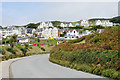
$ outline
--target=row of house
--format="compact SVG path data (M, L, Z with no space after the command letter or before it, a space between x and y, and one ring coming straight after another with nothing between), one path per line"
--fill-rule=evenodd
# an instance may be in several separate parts
M64 27L62 28L66 27L70 27L83 26L86 28L92 25L101 25L105 27L112 26L113 26L113 23L108 20L96 20L95 23L96 24L94 24L88 20L81 20L79 21L73 25L73 23L71 22L60 22L62 23L58 26ZM48 27L46 28L50 27L54 27L52 23L50 22L40 22L40 26L39 24L38 29Z

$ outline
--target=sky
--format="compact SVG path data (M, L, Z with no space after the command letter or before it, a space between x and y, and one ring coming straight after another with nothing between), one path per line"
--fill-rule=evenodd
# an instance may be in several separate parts
M43 21L51 21L55 20L60 21L77 21L81 19L99 18L109 18L113 17L118 16L118 2L6 2L8 1L4 2L3 0L2 4L0 2L0 7L2 6L2 9L0 9L0 14L2 18L2 20L0 17L0 25L4 26L3 27L7 26L16 25L25 25L29 23L37 23Z

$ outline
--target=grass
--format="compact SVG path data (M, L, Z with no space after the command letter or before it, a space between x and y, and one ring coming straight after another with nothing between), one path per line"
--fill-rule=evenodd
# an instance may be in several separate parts
M35 41L30 43L42 43L46 45L56 44L55 45L57 44L57 40L40 40L40 42Z
M82 41L77 43L74 44L78 44L85 43L85 40Z
M2 47L5 51L5 54L4 55L0 54L0 57L4 57L1 59L0 58L0 63L2 60L6 60L19 57L24 57L23 53L20 49L15 46L14 45L14 50L18 51L16 53L16 55L15 55L5 49L10 48L10 46L6 45ZM41 47L35 46L30 46L33 47L28 49L26 54L28 54L26 56L36 55L49 53L52 48L52 46L47 47L49 46L42 46L45 50L46 51L41 50ZM26 46L22 46L23 48Z

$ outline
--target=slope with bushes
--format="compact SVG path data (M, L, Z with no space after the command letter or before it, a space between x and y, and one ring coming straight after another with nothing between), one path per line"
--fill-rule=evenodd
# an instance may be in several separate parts
M106 77L107 77L115 79L120 79L120 77L117 75L120 74L120 58L118 56L118 49L119 42L118 31L120 28L116 27L112 27L110 28L106 28L104 32L102 33L97 33L82 37L78 39L69 41L65 43L55 46L51 51L50 58L48 59L52 62L68 67L83 71L99 75ZM85 40L85 43L75 44L76 43L81 42L79 41Z

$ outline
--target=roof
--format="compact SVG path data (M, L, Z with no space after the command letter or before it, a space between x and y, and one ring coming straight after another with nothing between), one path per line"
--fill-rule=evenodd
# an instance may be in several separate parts
M22 38L17 38L17 40L21 40L28 39L28 37L20 37Z

